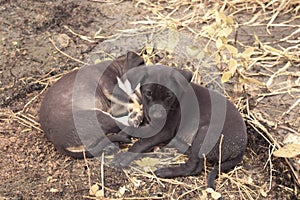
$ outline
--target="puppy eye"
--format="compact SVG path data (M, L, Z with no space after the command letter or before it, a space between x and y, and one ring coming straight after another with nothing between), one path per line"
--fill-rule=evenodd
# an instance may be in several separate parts
M151 98L153 93L152 92L151 90L146 90L145 92L145 96L149 98Z
M166 94L166 98L169 99L173 97L173 93L170 91L169 90Z

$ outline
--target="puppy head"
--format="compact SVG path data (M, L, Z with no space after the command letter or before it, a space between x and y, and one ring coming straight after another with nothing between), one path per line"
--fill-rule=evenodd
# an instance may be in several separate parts
M178 105L178 101L175 94L169 89L164 86L158 84L152 83L154 84L147 84L142 87L142 102L143 102L145 118L149 121L166 119L167 116L170 111L171 110L176 109L177 105Z
M99 86L102 90L102 92L111 103L110 108L106 111L115 117L121 117L128 116L128 121L129 125L137 126L141 123L143 116L141 107L140 103L141 101L138 95L140 93L132 89L130 83L127 81L122 82L120 79L128 70L138 67L143 66L144 62L143 58L137 54L129 50L126 55L121 56L111 62L107 69L104 73L100 83L99 82Z
M129 51L128 53L127 51L126 57L125 70L127 71L135 67L137 67L143 65L144 65L144 61L142 57L135 53L131 51Z
M141 84L141 90L142 100L144 115L148 122L165 119L170 112L179 108L179 101L190 81L192 77L192 73L187 71L168 67L159 65L155 66L141 67L138 69L130 71L127 76L132 82L134 84Z
M118 69L116 71L120 72L116 75L122 75L129 70L133 68L138 67L144 65L144 61L143 58L134 52L130 51L128 51L126 55L123 55L119 57L112 61L112 62L108 68Z

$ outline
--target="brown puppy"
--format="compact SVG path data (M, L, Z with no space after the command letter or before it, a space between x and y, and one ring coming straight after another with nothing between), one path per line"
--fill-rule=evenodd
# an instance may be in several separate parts
M239 112L234 105L221 95L215 92L194 83L190 83L192 76L190 72L185 71L163 66L139 67L130 71L127 77L134 84L141 84L142 101L144 113L144 118L150 123L135 130L131 130L127 133L144 138L138 140L127 152L118 155L113 162L116 166L126 167L133 160L140 156L144 152L151 150L155 146L161 144L167 144L187 154L189 158L186 163L175 167L170 167L158 169L155 174L160 177L172 177L193 175L197 175L202 171L204 163L204 156L211 163L215 164L215 167L209 175L208 180L208 187L214 188L214 181L218 173L219 165L219 159L221 163L221 172L226 171L237 165L241 161L246 148L247 140L246 126ZM221 141L221 135L223 135L223 139ZM221 153L218 151L221 147Z
M129 126L133 125L138 126L142 120L142 111L138 102L139 100L137 95L124 93L123 83L118 80L125 72L132 68L138 67L144 63L143 58L132 52L128 52L126 56L122 56L113 61L105 61L95 65L91 65L69 73L64 76L51 87L46 93L40 109L40 120L41 126L48 139L53 142L57 150L72 157L79 158L83 158L83 151L87 150L86 155L88 157L96 156L111 142L130 142L130 138L124 134L111 134L120 132L120 127ZM119 96L114 96L113 91L116 86L119 87ZM111 110L111 107L117 107L118 113Z

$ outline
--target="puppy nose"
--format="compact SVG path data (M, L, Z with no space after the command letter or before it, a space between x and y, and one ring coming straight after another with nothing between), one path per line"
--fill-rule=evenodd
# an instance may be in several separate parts
M149 115L151 119L161 119L166 117L167 115L167 113L165 109L162 105L158 104L156 104L152 105L149 109Z
M139 122L142 122L143 118L142 116L138 116L137 118Z
M134 112L132 113L131 113L129 117L132 118L136 117L137 113L138 112Z

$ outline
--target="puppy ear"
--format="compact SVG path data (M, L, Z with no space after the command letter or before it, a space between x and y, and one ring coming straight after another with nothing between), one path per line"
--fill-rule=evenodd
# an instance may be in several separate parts
M115 68L121 69L122 73L122 74L131 69L136 67L141 66L144 64L144 61L142 57L135 53L131 51L130 51L125 55L119 56L119 57L112 61L109 67L112 68L117 67Z
M134 52L130 51L128 51L126 55L126 71L127 71L135 67L137 67L143 65L144 65L144 61L143 58Z
M177 72L178 71L188 82L191 82L191 80L193 76L193 74L189 71L175 68ZM176 72L177 76L178 76L178 75Z
M137 68L133 68L126 72L126 73L123 77L123 79L127 79L131 84L133 90L134 89L140 84L142 86L145 79L148 75L148 66L141 66Z
M173 77L173 83L179 87L177 88L179 88L183 91L185 91L187 87L191 81L193 75L190 71L179 69L175 69Z

